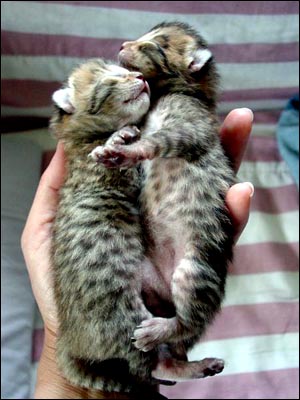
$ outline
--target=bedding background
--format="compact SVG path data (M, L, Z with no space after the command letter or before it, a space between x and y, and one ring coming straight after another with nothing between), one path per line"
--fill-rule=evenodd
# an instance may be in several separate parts
M43 325L31 292L30 284L20 248L20 237L41 173L51 158L56 143L49 133L47 126L51 110L51 95L67 77L73 66L85 59L98 56L115 60L123 40L135 40L159 22L176 20L189 23L205 37L217 61L222 81L222 95L218 110L221 123L228 111L238 107L248 107L254 111L254 123L252 135L238 176L241 181L251 181L255 187L255 194L252 200L250 220L235 249L235 258L229 272L226 298L221 312L202 339L189 354L190 360L212 356L224 358L227 364L221 375L203 380L180 383L172 387L161 386L161 393L171 399L239 399L298 399L299 395L299 197L297 182L297 172L299 160L299 98L293 97L299 93L299 2L295 1L184 1L127 1L2 1L1 6L1 241L1 362L1 399L32 398L36 372L43 341ZM292 112L293 118L287 117L286 112Z

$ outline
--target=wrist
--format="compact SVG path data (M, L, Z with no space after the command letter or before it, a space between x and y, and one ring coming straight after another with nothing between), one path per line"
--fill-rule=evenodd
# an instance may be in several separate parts
M35 394L35 399L62 399L87 398L85 395L87 390L82 388L73 386L64 378L59 369L56 360L56 335L51 331L46 328L45 331L44 345L39 364L37 374L37 380Z

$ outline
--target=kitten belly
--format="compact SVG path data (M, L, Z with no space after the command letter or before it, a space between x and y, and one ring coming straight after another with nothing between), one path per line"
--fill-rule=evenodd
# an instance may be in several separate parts
M176 313L172 303L171 284L172 277L176 266L184 255L185 245L185 236L183 233L183 228L176 211L176 206L178 194L176 181L182 170L182 160L176 159L158 159L148 163L145 169L148 177L146 180L142 196L142 203L145 207L146 223L148 230L150 239L147 253L147 257L143 262L143 291L146 295L147 306L153 314L161 316L170 317Z

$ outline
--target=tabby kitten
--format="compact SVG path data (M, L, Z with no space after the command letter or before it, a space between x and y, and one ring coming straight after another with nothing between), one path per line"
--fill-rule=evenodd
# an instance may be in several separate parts
M140 384L151 385L156 381L152 378L153 372L170 355L165 345L150 352L144 353L134 347L131 340L135 327L153 316L145 307L141 296L142 284L141 260L145 256L137 201L139 194L140 183L137 169L108 169L93 161L93 153L88 157L94 147L101 145L107 140L112 145L134 140L138 133L136 129L127 125L137 124L148 110L150 103L148 86L140 72L133 72L99 59L87 61L73 71L66 86L54 93L53 99L57 107L50 125L56 136L64 142L67 170L65 182L60 192L60 199L53 231L52 258L55 296L57 304L59 321L59 335L57 343L57 355L58 363L66 378L76 385L110 391L134 391ZM188 377L200 377L219 372L222 368L218 360L206 359L198 363L189 363ZM168 378L174 379L176 372L171 365Z
M164 300L169 310L167 314L143 321L134 332L135 347L147 352L161 343L175 343L178 348L188 349L201 336L220 308L225 290L225 284L228 264L232 257L233 231L225 201L226 193L235 180L233 171L223 152L219 138L219 127L216 115L216 103L218 76L212 55L202 37L187 24L175 23L161 23L136 41L123 43L118 59L124 67L142 72L151 87L152 106L142 130L141 140L129 145L108 145L98 152L98 160L109 165L111 158L119 158L119 165L130 167L143 160L144 179L140 199L145 228L148 234L147 267L158 277L149 288L149 281L144 285L145 299L150 297L150 293L156 292L158 299ZM154 314L159 315L158 311L152 308Z

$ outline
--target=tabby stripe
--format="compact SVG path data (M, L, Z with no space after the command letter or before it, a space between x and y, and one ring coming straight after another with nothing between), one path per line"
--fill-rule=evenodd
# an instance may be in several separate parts
M157 60L156 57L158 55L152 53L151 48L150 50L147 48L141 48L140 51L146 55L152 62L153 65L155 66L158 73L162 73L163 71L162 66L160 64L160 60Z
M90 104L91 104L89 109L88 112L92 114L96 114L100 111L101 107L105 102L111 94L111 90L106 88L106 91L103 92L103 87L102 82L98 82L95 87L92 94Z

